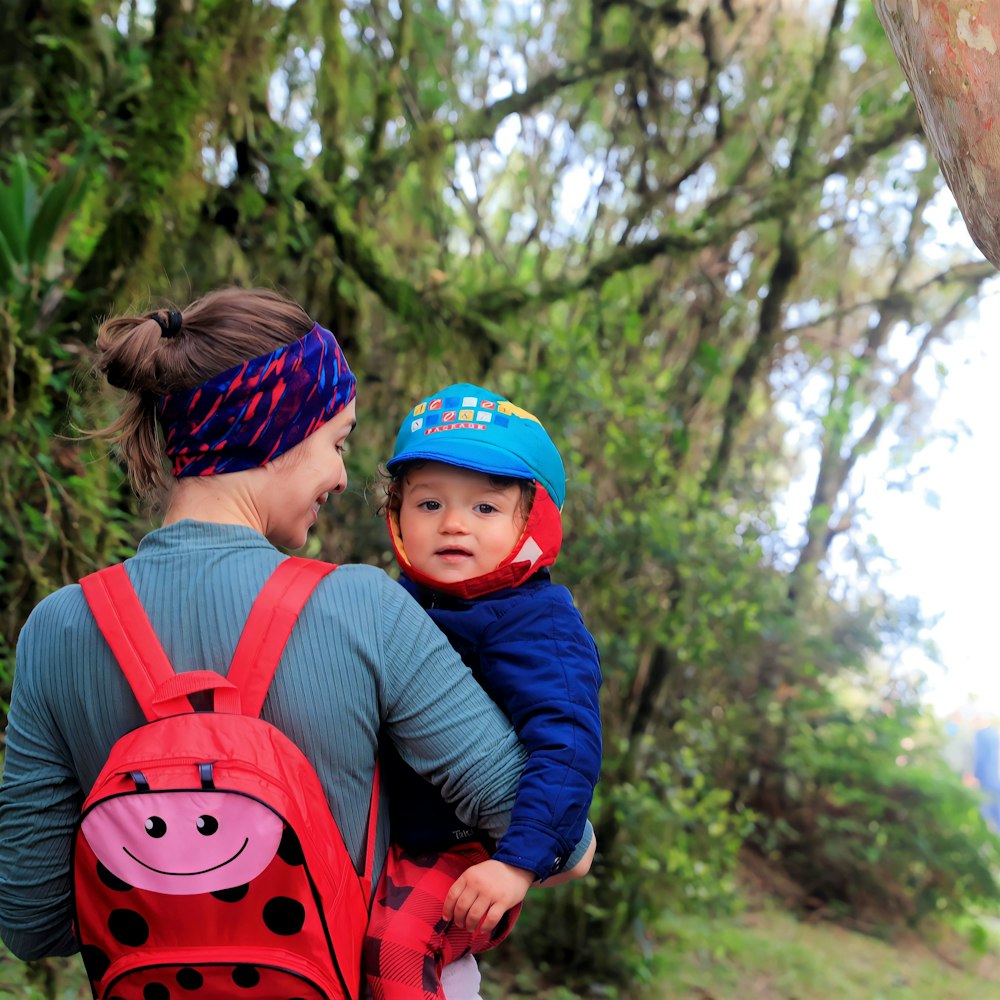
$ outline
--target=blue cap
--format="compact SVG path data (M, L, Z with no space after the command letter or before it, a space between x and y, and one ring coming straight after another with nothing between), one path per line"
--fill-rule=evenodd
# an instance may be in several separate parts
M559 509L564 504L566 489L565 471L560 454L539 420L503 397L478 386L463 383L449 386L419 402L403 421L396 439L393 455L386 466L391 474L404 462L419 460L436 461L484 473L535 480L541 484Z

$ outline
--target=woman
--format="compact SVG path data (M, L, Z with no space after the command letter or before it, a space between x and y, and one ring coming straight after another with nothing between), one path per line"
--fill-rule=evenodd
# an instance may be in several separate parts
M355 381L334 337L295 304L270 291L227 289L208 294L182 311L113 319L102 325L97 344L99 370L127 395L121 417L102 433L115 441L137 494L148 499L165 483L164 456L172 476L162 527L146 535L126 571L176 671L210 668L225 672L253 599L284 556L276 547L301 547L323 504L347 487L343 450L355 422ZM361 867L379 731L389 736L409 764L440 787L468 824L498 835L505 829L524 756L511 728L419 606L378 568L349 564L324 577L298 620L261 713L300 746L313 764L356 866ZM77 584L51 594L34 609L19 638L0 806L0 937L22 959L71 954L77 949L71 926L71 842L82 802L116 739L144 722L137 703L95 624ZM389 837L380 811L375 870L380 872Z

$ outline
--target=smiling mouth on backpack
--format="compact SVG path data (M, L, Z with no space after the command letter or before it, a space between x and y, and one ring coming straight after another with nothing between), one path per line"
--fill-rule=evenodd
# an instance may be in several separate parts
M192 876L204 874L218 869L227 865L239 857L248 845L250 839L246 838L237 852L229 858L224 861L205 869L194 871L172 871L159 869L147 864L133 854L125 847L122 848L125 853L136 862L143 867L155 873L170 876Z

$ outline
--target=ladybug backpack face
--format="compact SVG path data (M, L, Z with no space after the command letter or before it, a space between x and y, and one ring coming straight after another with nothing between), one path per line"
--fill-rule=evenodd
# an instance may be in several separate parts
M277 663L299 611L318 582L334 566L295 557L282 562L255 602L226 678L210 670L174 674L121 565L81 580L86 599L133 689L149 722L119 739L86 800L74 847L74 884L77 936L95 997L105 1000L156 1000L241 997L245 1000L354 1000L358 996L362 944L367 923L378 792L373 787L365 870L357 874L313 768L293 741L257 716ZM194 713L187 695L201 691L214 692L215 711Z
M140 791L98 801L82 819L82 834L98 860L115 879L139 889L180 896L220 891L249 883L261 873L277 854L283 831L282 819L262 803L239 793L211 790L162 792Z

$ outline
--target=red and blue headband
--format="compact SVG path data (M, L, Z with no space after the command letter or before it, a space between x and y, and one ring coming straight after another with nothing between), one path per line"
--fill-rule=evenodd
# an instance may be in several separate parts
M217 375L190 389L163 395L157 403L157 416L164 433L166 455L171 459L174 478L227 473L260 467L297 445L345 407L355 395L356 383L334 334L317 324L303 337L268 354L250 360Z

